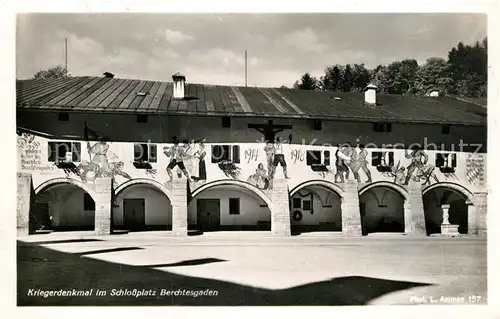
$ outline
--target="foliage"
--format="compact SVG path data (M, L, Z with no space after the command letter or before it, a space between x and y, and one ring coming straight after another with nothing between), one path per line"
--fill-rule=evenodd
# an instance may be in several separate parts
M33 79L55 79L65 77L70 77L70 76L67 72L66 68L62 66L57 66L45 70L41 70L34 74Z
M438 90L443 93L447 93L467 97L485 97L487 92L487 37L483 40L472 45L465 45L461 42L449 51L447 59L435 57L428 58L425 63L421 65L414 59L407 59L392 62L387 65L380 65L370 70L366 68L364 64L349 64L345 65L333 64L325 68L324 75L320 76L319 81L308 73L304 74L301 79L294 84L295 89L334 91L347 92L361 92L367 84L372 83L376 85L382 93L405 95L410 94L426 95L431 90Z

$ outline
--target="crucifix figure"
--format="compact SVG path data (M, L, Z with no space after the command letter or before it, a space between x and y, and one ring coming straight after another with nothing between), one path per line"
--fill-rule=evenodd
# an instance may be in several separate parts
M258 131L264 135L264 138L266 142L273 143L275 142L275 135L280 132L281 132L286 129L292 129L292 125L277 125L273 124L273 120L269 120L268 119L267 124L248 124L248 128L254 129Z

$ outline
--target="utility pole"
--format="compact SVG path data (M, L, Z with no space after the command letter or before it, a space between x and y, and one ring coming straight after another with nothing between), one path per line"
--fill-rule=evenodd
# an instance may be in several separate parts
M247 50L245 50L245 87L247 87Z
M65 75L67 78L68 74L68 70L67 55L67 36L65 39Z

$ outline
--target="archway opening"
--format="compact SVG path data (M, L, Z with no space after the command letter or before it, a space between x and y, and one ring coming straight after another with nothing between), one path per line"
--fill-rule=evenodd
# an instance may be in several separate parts
M114 195L112 211L112 228L113 232L117 232L128 231L132 232L137 231L152 231L157 230L168 231L172 230L172 207L171 202L167 195L155 186L144 183L137 183L126 187Z
M297 235L302 233L315 232L338 232L342 231L342 222L341 199L338 193L324 186L318 185L308 185L294 192L290 198L291 230L292 235Z
M200 233L222 231L271 231L271 212L265 200L253 191L240 185L228 185L215 185L199 192L190 201L188 207L188 230Z
M460 234L468 234L468 208L466 195L454 189L444 186L440 186L430 190L424 194L423 199L425 219L427 235L437 234L441 234L441 225L443 222L443 214L442 205L450 205L449 212L449 222L450 224L459 226L458 230Z
M35 232L60 231L94 231L95 227L95 202L91 195L81 188L70 183L55 183L39 191L35 196L35 203L31 217Z
M362 234L367 235L371 233L404 233L405 229L404 216L404 206L405 200L404 196L397 191L387 186L376 186L367 190L360 195L359 199L362 230Z

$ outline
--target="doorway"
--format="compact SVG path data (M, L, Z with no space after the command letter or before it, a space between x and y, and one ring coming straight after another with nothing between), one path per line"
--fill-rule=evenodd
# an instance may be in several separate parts
M220 199L197 199L197 216L198 226L200 231L214 231L220 229Z
M145 199L141 198L142 199L138 199L125 198L123 201L124 223L125 228L131 231L135 231L139 230L144 229L145 225Z

